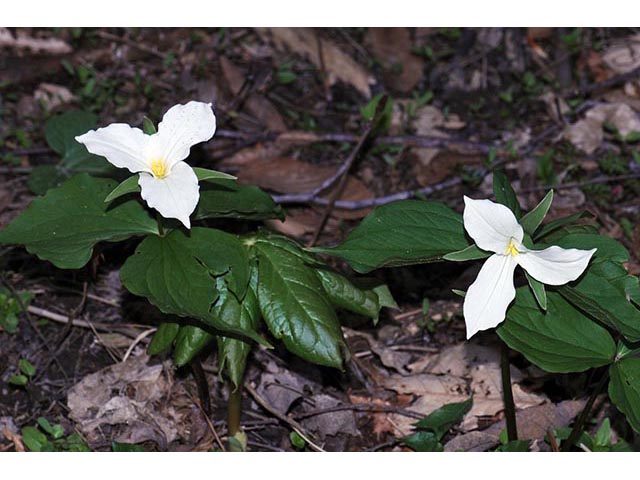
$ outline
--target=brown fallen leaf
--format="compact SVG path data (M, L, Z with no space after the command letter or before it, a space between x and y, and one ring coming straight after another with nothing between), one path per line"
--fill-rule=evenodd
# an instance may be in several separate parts
M34 99L43 107L45 111L52 111L62 106L67 105L75 101L76 98L69 89L63 86L47 83L41 83L34 93Z
M370 47L375 58L382 63L384 82L393 89L405 93L412 91L423 77L424 62L421 58L413 54L409 28L369 28L365 40Z
M602 55L602 59L606 65L616 73L621 74L626 73L640 66L640 34L628 37L606 49Z
M329 84L334 85L338 80L352 85L363 95L368 98L372 95L370 85L375 83L374 77L344 52L331 40L321 39L322 45L322 63L319 55L318 40L314 31L309 28L256 28L257 33L262 37L271 37L277 49L284 50L290 50L308 58L318 69L325 68L328 75Z
M244 104L247 110L267 127L270 131L286 131L287 129L285 121L276 108L265 96L255 93L250 93L245 100ZM234 96L240 93L246 77L246 71L245 71L233 63L225 56L220 56L220 64L229 89Z
M71 46L62 40L55 38L37 38L29 36L20 31L18 31L15 37L7 28L0 27L0 48L9 48L15 50L19 53L26 53L44 55L62 55L70 53L72 50Z
M548 403L542 405L531 407L516 413L516 419L518 430L518 438L522 440L542 440L549 429L567 427L583 408L586 402L585 400L567 400L558 404ZM504 419L483 431L475 431L456 436L444 445L445 451L453 452L458 451L485 451L498 445L500 434L507 426Z
M183 416L168 403L172 383L171 372L173 368L170 364L148 365L148 357L144 355L138 357L131 357L126 361L111 366L87 376L70 390L67 401L69 409L69 417L77 423L77 427L90 444L100 444L104 438L101 430L106 425L118 426L118 432L114 439L121 442L136 443L152 439L163 448L180 436L183 426Z
M307 429L318 434L322 437L329 436L334 436L338 434L346 434L354 436L359 436L360 432L357 428L355 414L352 410L340 410L342 411L329 412L311 416L301 420L302 425ZM303 412L307 412L331 408L343 404L341 401L327 394L319 394L311 397L309 402L303 403Z

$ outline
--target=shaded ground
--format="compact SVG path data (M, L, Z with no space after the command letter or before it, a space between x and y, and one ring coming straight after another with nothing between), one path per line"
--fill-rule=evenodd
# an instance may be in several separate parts
M58 162L43 139L43 123L54 113L76 108L97 113L101 126L116 121L140 125L145 115L157 122L170 105L194 99L213 103L219 126L214 140L194 153L194 164L235 173L241 181L267 188L287 209L287 222L267 222L269 226L308 243L318 232L324 208L305 195L331 176L347 157L362 133L369 100L384 91L394 100L386 131L380 133L351 168L348 182L319 237L318 244L335 244L377 204L400 191L438 199L461 211L463 194L491 196L491 176L486 167L496 160L504 166L526 210L536 205L550 186L558 190L550 214L551 218L587 210L598 216L604 233L621 241L633 254L628 271L638 275L640 162L638 147L640 42L637 31L608 29L256 29L83 29L31 30L0 30L0 227L17 215L34 198L27 179L34 167ZM0 330L0 449L21 449L20 431L43 417L65 428L65 438L76 429L94 450L111 450L113 441L142 444L146 450L210 450L225 436L225 389L216 376L215 352L204 359L213 406L210 424L200 409L196 385L188 371L175 371L163 358L141 361L158 313L121 290L117 270L135 244L104 248L89 269L63 273L17 248L1 251L2 289L35 292L29 315L22 314L15 334ZM394 449L415 419L445 403L461 401L474 394L475 408L447 439L494 425L502 419L496 346L490 334L465 344L460 301L448 288L466 288L477 270L449 264L378 271L400 303L401 311L388 313L377 328L348 315L342 318L353 359L344 373L307 365L281 349L253 352L243 418L251 450L358 450ZM517 356L513 357L516 404L541 431L532 433L534 451L552 448L542 439L549 428L569 424L582 405L565 402L582 396L594 380L585 374L548 376ZM116 418L99 404L78 406L69 395L95 371L119 394L85 390L83 399L127 398L128 418ZM616 410L600 401L590 429L611 418L615 436L634 442L633 434ZM28 359L37 369L25 387L10 385L21 359ZM312 437L313 445L295 442L296 424ZM128 369L104 372L126 358ZM82 421L102 419L90 433ZM227 224L227 228L246 229L256 225ZM70 328L69 317L82 321Z

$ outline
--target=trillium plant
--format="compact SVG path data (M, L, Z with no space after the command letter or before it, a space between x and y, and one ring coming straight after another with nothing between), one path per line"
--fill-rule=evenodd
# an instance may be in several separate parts
M157 128L147 119L141 129L120 122L96 129L96 117L82 112L70 112L49 120L44 133L51 148L60 155L60 164L34 170L28 185L43 196L36 198L25 211L0 232L0 244L24 245L28 252L63 269L82 269L94 258L120 259L123 248L115 242L138 242L134 252L119 269L123 286L135 295L145 297L160 313L161 320L147 350L156 355L172 350L175 365L197 367L199 353L215 343L220 373L229 383L229 443L242 448L244 437L240 428L241 391L247 358L253 345L260 344L269 349L281 342L291 353L316 364L341 369L347 352L336 309L347 310L377 320L381 307L395 305L387 287L372 281L347 279L289 238L264 230L248 230L237 222L282 218L282 210L267 193L254 186L239 185L231 175L192 165L194 145L211 140L217 127L212 105L194 101L168 109Z
M636 431L640 432L640 288L638 278L628 273L624 265L630 255L620 243L599 233L597 224L589 214L583 213L544 222L553 200L553 191L549 192L534 209L523 215L517 197L503 172L494 173L494 200L464 198L464 211L461 215L442 203L416 200L404 200L377 208L338 245L332 248L316 248L315 251L344 258L357 272L366 273L378 268L446 261L459 262L483 261L476 278L466 291L453 291L463 297L463 314L468 339L490 334L493 328L503 342L503 392L509 440L517 440L516 420L509 374L509 349L515 350L541 369L553 373L574 373L593 370L594 385L584 411L575 422L570 434L562 443L562 449L570 449L579 439L594 399L607 385L610 398Z

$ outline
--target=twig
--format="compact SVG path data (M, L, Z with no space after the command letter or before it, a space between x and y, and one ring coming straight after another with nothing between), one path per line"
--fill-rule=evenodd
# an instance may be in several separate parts
M313 450L320 452L325 452L325 450L313 442L308 435L304 433L304 428L295 420L279 412L269 405L257 392L252 386L247 383L245 385L246 390L258 404L268 412L291 427L296 433L306 441Z
M46 310L46 309L30 305L26 309L27 312L40 317L59 323L66 324L71 322L73 326L84 328L93 329L106 332L111 332L115 331L134 338L137 333L133 333L124 328L118 328L112 324L102 323L91 323L84 320L75 319L71 319L67 316ZM146 328L149 326L130 324L129 327L140 328Z
M136 337L128 348L123 357L121 362L125 362L131 354L136 345L140 343L144 338L157 331L157 328L151 328L141 333Z
M636 77L640 77L640 65L628 72L617 75L604 81L588 85L579 89L571 91L570 96L583 96L588 94L620 85L636 78Z
M200 402L195 400L191 394L187 390L187 394L191 400L198 408L204 417L207 424L214 437L220 448L223 452L227 452L225 447L224 444L218 434L216 429L209 416L204 410Z
M411 418L418 419L422 419L425 415L398 407L361 403L357 404L345 404L301 413L294 415L295 419L302 419L314 416L341 411L349 410L352 411L374 413L394 413Z
M381 106L385 106L388 98L384 97L379 102L377 110L373 118L361 136L358 142L346 160L335 175L329 180L337 181L336 187L331 194L320 222L308 246L314 246L316 243L339 196L344 189L348 177L348 173L363 147L369 138L373 129L376 125L381 111ZM314 191L314 197L317 197Z

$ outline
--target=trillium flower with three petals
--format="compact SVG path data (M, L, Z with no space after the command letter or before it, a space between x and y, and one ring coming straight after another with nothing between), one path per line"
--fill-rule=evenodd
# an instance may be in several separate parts
M216 128L216 120L211 104L193 101L183 105L175 105L166 112L158 126L157 134L146 135L142 130L123 123L115 123L103 128L92 130L75 138L79 142L84 144L89 152L104 157L114 166L127 169L133 173L139 173L138 182L141 188L141 196L151 208L156 209L163 217L177 219L190 229L190 217L199 202L199 188L197 174L184 160L188 157L192 146L212 139Z
M487 200L475 200L464 196L465 207L463 215L464 227L479 248L486 251L494 252L483 265L476 279L466 293L463 309L468 339L479 331L495 327L505 319L507 309L515 297L514 276L515 267L519 265L533 278L544 284L558 286L575 280L583 273L596 250L565 249L558 246L552 246L542 250L530 250L523 245L524 231L511 210L506 206Z

